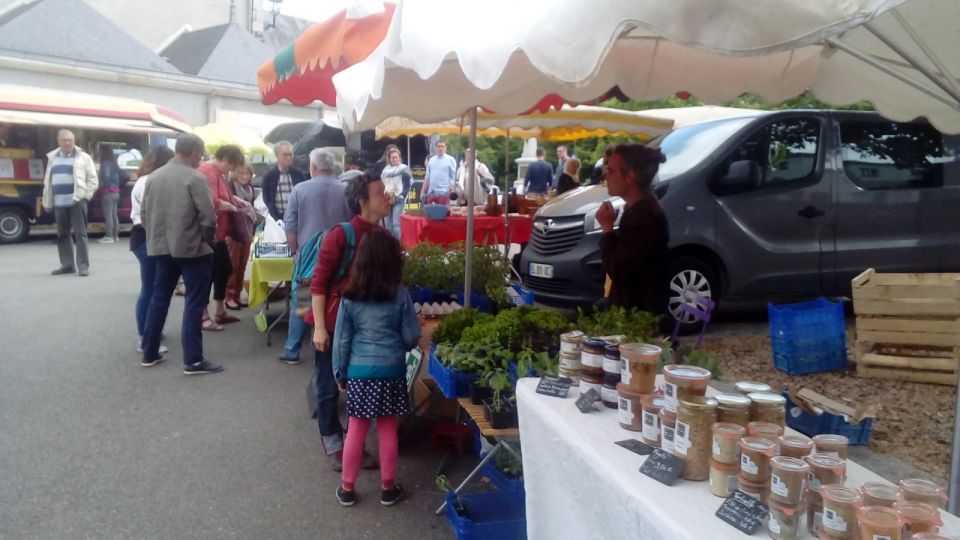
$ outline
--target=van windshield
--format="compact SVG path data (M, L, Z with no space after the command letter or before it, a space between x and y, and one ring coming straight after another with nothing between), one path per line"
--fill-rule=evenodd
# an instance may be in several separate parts
M686 172L695 166L712 153L724 142L745 125L756 117L745 117L704 122L680 128L655 141L651 142L648 146L659 147L666 157L666 162L660 165L658 175L659 181L663 181Z

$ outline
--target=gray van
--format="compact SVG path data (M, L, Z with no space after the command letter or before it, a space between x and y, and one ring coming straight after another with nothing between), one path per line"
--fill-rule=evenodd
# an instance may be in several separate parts
M850 279L869 266L885 272L960 272L960 136L943 135L925 122L897 123L868 112L796 110L750 114L684 126L651 143L667 155L654 187L670 223L669 306L672 315L687 324L693 321L679 308L692 292L714 299L759 299L850 294ZM534 291L539 302L561 305L588 305L602 297L604 277L599 249L600 230L593 217L600 203L609 199L622 208L623 200L609 197L605 186L599 185L569 191L546 204L536 213L532 238L522 254L520 268L524 283Z

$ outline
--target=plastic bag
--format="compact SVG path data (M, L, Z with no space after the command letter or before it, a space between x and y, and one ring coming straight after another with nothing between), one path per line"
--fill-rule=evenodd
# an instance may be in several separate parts
M270 218L269 211L263 199L263 195L262 190L257 196L254 201L253 205L255 212L266 219Z
M287 243L287 238L283 226L283 222L280 220L275 220L268 216L266 216L262 241L270 243Z

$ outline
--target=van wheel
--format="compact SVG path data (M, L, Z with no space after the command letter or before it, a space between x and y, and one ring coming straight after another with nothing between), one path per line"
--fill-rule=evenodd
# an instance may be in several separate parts
M680 329L682 333L696 332L702 327L702 323L695 318L692 314L685 312L682 308L684 302L689 302L696 298L709 298L716 302L719 298L719 281L717 273L711 266L694 257L682 256L671 261L669 266L668 301L668 309L672 318L681 323ZM706 309L701 303L698 308Z
M0 243L16 243L25 241L29 233L30 224L24 212L18 208L10 207L2 207L0 210Z

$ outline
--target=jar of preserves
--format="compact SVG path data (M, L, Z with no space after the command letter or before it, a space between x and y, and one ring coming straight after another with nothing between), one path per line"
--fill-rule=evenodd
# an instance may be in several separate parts
M805 499L805 494L810 468L808 464L799 459L782 456L777 456L770 459L771 475L770 499L786 505L800 505Z
M651 394L655 391L656 375L663 349L655 345L639 343L619 345L622 369L620 380L634 391L645 394Z
M581 370L570 370L562 368L558 369L558 376L571 379L572 383L579 386L579 382L581 373Z
M858 525L861 540L874 540L878 538L885 538L891 540L903 540L902 533L903 522L898 512L891 508L883 507L866 506L859 509L857 514L858 518Z
M747 435L751 437L756 437L770 440L771 442L778 443L779 438L783 433L783 428L777 424L765 421L751 421L747 427Z
M719 497L727 498L738 486L737 478L739 473L739 463L732 464L722 463L710 460L710 489L711 493Z
M776 444L764 439L749 437L745 437L740 440L741 461L740 459L741 472L740 476L750 482L756 482L768 484L770 477L770 459L775 456L776 448Z
M671 454L675 454L675 429L677 418L677 414L666 408L666 400L664 400L663 406L659 412L659 418L661 430L661 449Z
M666 399L666 408L673 412L677 412L680 400L696 396L704 396L712 374L708 370L695 366L672 364L663 367L664 395Z
M771 499L767 502L769 509L769 515L767 525L770 538L777 540L793 540L798 538L803 515L804 515L805 506L801 504L792 505L788 504L784 504Z
M899 501L894 505L894 509L899 512L905 523L904 528L904 532L908 534L912 534L924 532L937 533L942 522L938 508L924 503L908 501Z
M589 338L582 341L581 346L581 368L584 374L588 374L592 376L599 377L603 377L603 355L607 342L596 338Z
M751 403L750 399L743 395L737 394L719 394L713 397L718 401L718 422L731 423L740 425L746 427L750 420L750 411Z
M641 439L644 443L654 447L661 447L661 434L660 419L659 415L665 404L665 399L661 396L647 394L641 399L642 411L642 428Z
M901 491L899 487L878 482L867 482L862 485L860 489L863 499L863 506L879 506L892 508L895 503L901 499Z
M813 437L816 453L830 454L846 460L849 441L847 437L841 435L829 434L822 434Z
M857 511L862 505L862 497L858 490L845 487L839 484L823 485L820 491L823 508L823 518L821 536L823 538L842 540L856 540Z
M611 409L618 409L619 405L619 399L617 387L620 381L620 375L618 371L617 373L605 373L602 381L601 392L601 400L604 406Z
M682 476L686 480L700 481L709 479L709 462L712 445L712 427L716 420L716 413L717 403L715 399L702 396L690 396L681 399L677 416L674 446L674 454L686 461Z
M586 335L580 331L571 331L560 335L560 352L570 354L579 354L581 350L581 343Z
M582 369L581 360L581 355L579 351L575 352L561 352L559 355L559 369L574 370L578 371Z
M819 538L822 530L822 516L823 510L822 503L818 501L813 501L807 500L807 529L810 534L816 538Z
M930 481L921 479L904 479L899 482L902 499L908 501L925 503L938 508L947 501L947 497L945 489Z
M741 426L737 424L718 422L712 426L712 459L717 462L723 464L728 464L739 465L740 457L739 441L746 435L746 430Z
M615 374L619 383L622 370L622 368L619 345L611 345L604 346L603 362L602 366L605 374L605 376Z
M741 474L737 476L739 490L748 495L758 500L764 504L768 504L769 488L769 481L754 482L744 477L741 470Z
M780 450L780 455L801 459L811 454L814 449L814 443L810 438L802 435L783 435L778 438L778 443Z
M602 392L603 377L583 371L580 375L579 388L580 393L583 394L592 389L599 394Z
M625 429L633 431L642 431L643 425L642 399L648 396L633 392L628 386L623 383L617 384L618 402L618 416L620 425Z
M764 421L774 423L781 427L781 429L785 428L786 412L786 398L782 395L765 392L753 392L748 395L752 402L751 415L751 421Z
M739 381L735 383L735 388L736 392L745 396L757 392L768 393L772 392L772 388L769 384L753 381Z
M824 485L837 484L842 483L845 476L846 468L846 461L828 454L821 454L815 453L803 459L810 467L810 476L809 489L813 492L819 494L820 487Z

